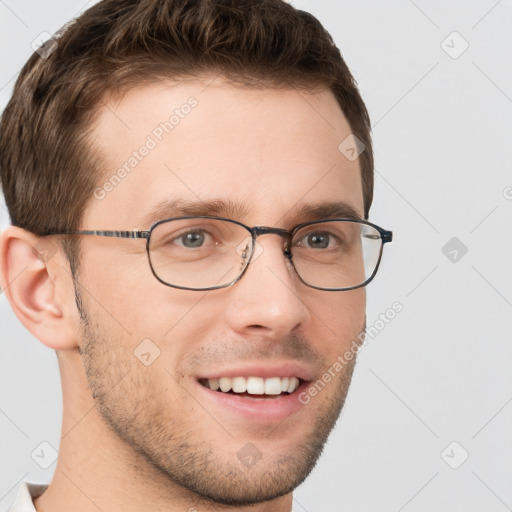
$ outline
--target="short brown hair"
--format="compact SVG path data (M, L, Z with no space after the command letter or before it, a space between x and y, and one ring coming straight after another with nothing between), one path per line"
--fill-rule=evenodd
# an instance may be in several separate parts
M106 93L119 94L131 87L164 79L220 74L233 83L263 87L294 87L304 90L328 88L333 92L355 135L364 143L365 149L359 158L364 198L364 213L367 218L373 195L373 158L369 117L354 80L331 36L311 14L296 9L282 0L102 0L54 36L58 45L45 59L44 49L34 53L23 67L0 123L0 177L12 223L38 235L78 229L86 205L105 170L91 150L88 137L95 113Z

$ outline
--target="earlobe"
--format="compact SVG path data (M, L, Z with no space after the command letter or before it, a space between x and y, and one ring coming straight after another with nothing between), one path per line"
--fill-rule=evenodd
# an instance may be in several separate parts
M65 296L73 293L71 279L64 270L67 260L58 247L56 242L44 237L39 237L19 227L9 226L0 234L0 283L16 315L26 328L45 345L56 350L67 350L77 346L76 322L73 313ZM73 298L70 304L74 304Z

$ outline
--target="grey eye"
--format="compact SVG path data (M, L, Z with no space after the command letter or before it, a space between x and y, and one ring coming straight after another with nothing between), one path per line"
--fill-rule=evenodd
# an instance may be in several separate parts
M205 235L200 232L191 232L193 233L188 233L182 236L178 239L184 247L193 248L201 247L204 243L205 239Z
M307 248L318 249L324 249L328 248L331 241L332 234L325 232L312 232L303 237L299 242L299 246L300 245Z

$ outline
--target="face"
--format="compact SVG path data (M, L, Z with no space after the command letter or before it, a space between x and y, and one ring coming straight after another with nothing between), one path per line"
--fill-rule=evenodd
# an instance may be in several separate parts
M302 284L283 252L283 238L270 233L259 238L257 251L244 276L231 287L208 291L181 290L161 284L151 273L144 239L81 237L83 258L78 277L82 314L82 342L80 351L89 386L103 421L139 459L139 471L147 468L203 497L225 504L250 504L282 496L301 483L313 467L344 403L355 359L333 372L332 367L365 326L365 288L340 292L319 291ZM321 217L319 206L343 204L364 215L359 162L346 160L337 147L350 133L350 128L330 91L311 94L290 89L268 90L235 87L217 79L177 84L165 83L134 89L117 101L107 101L93 129L93 143L106 171L86 209L80 229L107 230L148 229L156 220L187 214L211 215L232 218L248 225L287 228ZM304 392L331 368L329 380L310 400L304 400ZM210 389L219 381L225 389L251 381L251 393Z

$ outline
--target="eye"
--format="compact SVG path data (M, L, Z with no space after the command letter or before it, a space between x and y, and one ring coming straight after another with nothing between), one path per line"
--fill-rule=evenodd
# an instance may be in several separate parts
M199 231L191 231L184 233L178 237L175 238L170 242L186 248L197 248L202 247L206 245L210 245L212 241L212 237L206 232L197 230Z
M323 249L332 248L336 243L337 239L333 234L326 231L317 231L315 232L311 232L302 237L297 243L296 245L307 248L318 249Z

